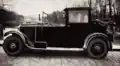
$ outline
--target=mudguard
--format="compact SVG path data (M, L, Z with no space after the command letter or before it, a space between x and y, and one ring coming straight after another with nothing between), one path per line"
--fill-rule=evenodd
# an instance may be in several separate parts
M86 50L91 39L95 38L96 37L100 37L106 39L108 43L108 47L109 51L112 51L112 44L110 40L109 41L108 36L102 33L91 33L93 34L89 34L85 39L83 48Z
M26 42L24 34L21 32L20 32L18 28L5 28L5 30L3 32L4 36L4 40L8 37L12 35L14 35L20 37L24 44L25 44L25 40Z

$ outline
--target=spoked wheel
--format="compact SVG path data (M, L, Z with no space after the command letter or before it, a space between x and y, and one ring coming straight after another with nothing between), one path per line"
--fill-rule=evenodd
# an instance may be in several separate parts
M93 58L98 59L104 58L107 54L108 52L108 48L106 43L103 39L95 38L97 39L92 39L89 43L87 50L89 57Z
M19 55L23 50L23 43L19 37L15 36L11 36L7 38L6 38L3 44L3 48L8 55L15 56Z

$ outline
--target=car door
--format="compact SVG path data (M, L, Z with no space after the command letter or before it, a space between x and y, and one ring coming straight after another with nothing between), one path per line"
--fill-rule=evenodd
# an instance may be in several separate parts
M67 38L68 40L67 41L69 46L74 47L82 47L84 43L84 40L89 30L88 31L89 25L89 20L88 16L89 14L87 9L85 10L69 10L68 13L68 18L67 33Z
M44 26L43 29L42 33L43 39L43 40L47 41L48 45L48 46L53 47L64 47L66 43L65 39L66 37L65 27L66 28L65 26Z

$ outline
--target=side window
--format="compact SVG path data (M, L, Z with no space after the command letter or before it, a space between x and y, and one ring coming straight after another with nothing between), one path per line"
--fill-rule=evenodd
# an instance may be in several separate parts
M69 22L72 23L88 23L88 11L82 10L80 11L71 11L67 12L69 13L68 19L69 17Z

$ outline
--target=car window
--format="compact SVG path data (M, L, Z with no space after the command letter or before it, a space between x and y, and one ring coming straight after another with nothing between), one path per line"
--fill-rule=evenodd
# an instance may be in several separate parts
M88 11L80 10L82 11L69 11L69 17L68 15L69 19L69 22L72 23L88 23Z

